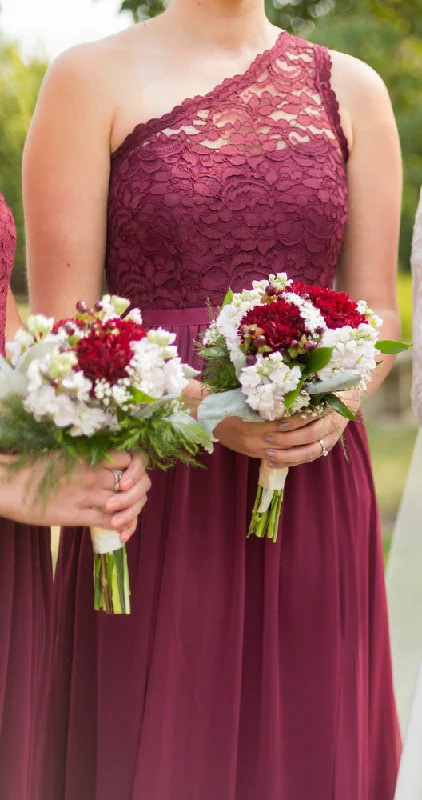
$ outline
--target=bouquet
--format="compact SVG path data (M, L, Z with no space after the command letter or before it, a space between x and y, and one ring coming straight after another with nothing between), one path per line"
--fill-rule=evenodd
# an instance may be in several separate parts
M364 390L370 380L380 354L394 354L408 348L401 343L377 340L382 322L364 301L354 303L347 294L322 287L293 282L282 272L266 280L253 282L252 288L236 294L229 291L219 314L214 318L199 345L199 351L204 363L203 380L211 392L198 407L198 419L211 434L218 422L228 416L238 416L247 421L273 421L303 412L321 415L331 408L348 419L354 421L355 415L337 395L339 391L353 388ZM258 490L248 534L276 540L284 490L288 469L272 469L263 460L260 469Z
M82 301L77 304L75 317L57 322L40 315L31 316L6 347L6 358L0 361L0 451L16 455L12 469L39 462L39 456L55 454L55 458L46 459L36 488L45 500L63 474L69 474L81 458L93 465L106 459L110 451L143 452L150 467L166 468L179 461L192 465L201 446L207 447L207 437L200 425L189 416L180 399L189 379L197 373L181 362L174 344L175 336L162 329L146 330L142 325L142 317L138 308L127 313L129 302L123 298L107 295L90 311ZM94 607L110 613L130 614L128 567L125 548L117 532L92 528L91 533L94 552Z

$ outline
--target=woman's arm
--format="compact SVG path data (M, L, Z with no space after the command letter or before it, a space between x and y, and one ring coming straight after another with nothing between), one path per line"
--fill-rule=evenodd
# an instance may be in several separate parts
M412 257L413 291L413 383L412 392L413 408L420 425L422 425L422 193L416 217L413 242Z
M106 245L106 215L109 179L110 135L113 118L113 110L107 86L107 68L103 63L102 50L94 45L84 45L61 55L49 70L43 84L25 147L23 163L23 187L27 242L29 285L32 310L59 318L72 315L77 301L82 298L90 307L100 297Z
M14 298L12 293L9 288L7 296L6 311L6 326L5 335L6 341L11 341L13 338L16 332L22 324Z

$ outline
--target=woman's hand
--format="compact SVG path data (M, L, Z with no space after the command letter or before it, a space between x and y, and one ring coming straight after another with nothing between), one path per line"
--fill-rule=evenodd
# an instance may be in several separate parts
M236 417L226 418L216 428L215 435L222 444L230 449L253 458L266 459L271 467L278 468L287 468L314 461L323 455L322 439L325 450L329 452L339 440L349 421L331 409L325 416L316 418L309 415L298 415L271 423L254 423L244 422ZM357 413L360 400L358 392L344 392L339 395L347 406Z
M28 483L31 478L29 468L24 468L17 473L11 481L0 484L0 513L4 516L26 524L64 526L92 526L119 531L122 541L127 541L136 528L137 518L147 499L147 494L151 484L140 456L123 453L112 454L111 460L92 469L84 463L79 464L68 477L62 476L58 486L48 499L46 507L35 495L28 498ZM120 481L121 492L114 492L116 480L113 470L123 470L124 474Z

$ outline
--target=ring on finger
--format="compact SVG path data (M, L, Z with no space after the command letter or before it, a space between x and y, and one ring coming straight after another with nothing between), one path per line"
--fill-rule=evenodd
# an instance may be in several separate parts
M320 439L319 442L319 443L321 447L321 454L323 457L327 457L329 455L329 451L326 447L324 439Z
M117 469L113 469L112 472L114 476L115 482L113 488L113 493L117 493L121 491L120 481L124 473L123 470Z

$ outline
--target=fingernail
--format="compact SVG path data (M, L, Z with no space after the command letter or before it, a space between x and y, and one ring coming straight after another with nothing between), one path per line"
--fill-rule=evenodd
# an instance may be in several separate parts
M278 429L282 431L287 430L289 427L289 422L285 421L287 422L283 422L278 425Z
M271 434L266 434L265 437L264 436L266 442L271 443L275 443L275 436Z
M275 458L276 456L276 452L273 450L266 450L264 454L270 458Z
M128 541L130 537L129 533L125 532L120 535L120 538L122 542L126 542Z

